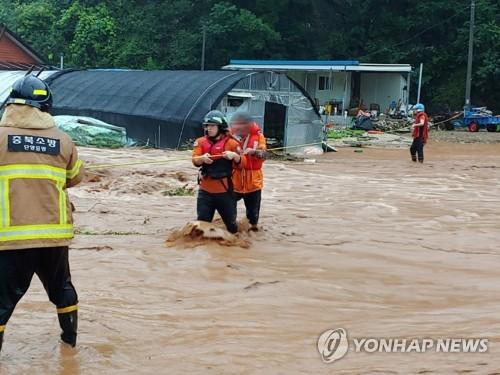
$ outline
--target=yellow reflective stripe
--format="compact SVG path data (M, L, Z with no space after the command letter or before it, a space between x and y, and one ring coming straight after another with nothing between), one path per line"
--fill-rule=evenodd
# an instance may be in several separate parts
M47 90L41 89L36 89L33 91L33 95L47 95Z
M62 228L69 229L73 227L72 224L61 225L59 224L35 224L33 225L12 226L8 228L2 229L2 231L14 231L23 230L25 229L32 230L51 229L58 229Z
M78 305L73 305L68 307L62 308L58 308L57 311L58 314L62 314L72 312L78 310Z
M73 226L70 224L63 225L57 224L50 224L46 225L38 225L16 226L0 229L0 242L43 239L56 239L73 238L74 235L73 230Z
M14 103L17 104L26 104L26 100L24 99L14 99Z
M67 224L67 203L65 191L64 189L65 183L59 181L57 184L57 188L59 193L59 223L62 224Z
M67 179L71 179L70 180L76 177L80 172L81 167L83 164L83 162L81 160L77 160L73 168L72 169L67 171Z
M44 164L11 164L9 165L0 166L0 170L25 169L28 170L49 170L58 173L65 173L65 169Z
M6 325L0 325L0 333L4 332L6 327Z
M57 181L65 181L66 177L66 173L65 169L53 167L48 165L40 165L18 164L12 164L14 165L0 166L0 177L4 177L9 179L18 178L51 179Z
M0 179L0 200L1 208L0 206L1 214L0 228L7 228L10 224L10 210L9 187L9 179Z

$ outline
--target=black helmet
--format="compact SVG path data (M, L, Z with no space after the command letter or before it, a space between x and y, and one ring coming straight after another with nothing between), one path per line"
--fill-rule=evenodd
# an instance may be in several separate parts
M212 110L205 115L203 122L203 126L207 125L208 124L213 124L218 125L219 129L219 132L227 131L229 127L228 124L227 120L225 116L222 112L216 110Z
M43 111L48 112L52 106L52 94L49 85L39 78L32 75L28 75L14 82L7 104L23 104L38 108Z

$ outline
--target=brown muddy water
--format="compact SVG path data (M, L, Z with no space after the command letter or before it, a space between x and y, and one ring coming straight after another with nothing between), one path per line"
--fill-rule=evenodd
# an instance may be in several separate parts
M105 170L72 192L79 232L71 252L72 273L80 298L80 334L77 349L61 348L55 309L49 304L38 279L18 306L8 326L0 364L0 374L49 374L54 375L115 374L451 374L455 373L500 374L500 294L499 267L500 147L496 145L453 145L440 143L427 146L426 165L415 165L408 161L407 150L366 150L359 154L348 148L317 158L316 164L268 162L262 217L263 232L242 237L250 246L229 246L208 240L194 242L178 240L166 247L165 239L195 217L195 199L191 196L167 196L173 189L194 187L196 170L186 160L161 166L131 167ZM344 327L351 338L372 337L489 338L488 353L355 353L351 348L346 357L332 364L323 364L315 347L319 334L330 328ZM105 151L82 149L84 160L95 162L119 162L141 159L159 160L171 154L159 151Z

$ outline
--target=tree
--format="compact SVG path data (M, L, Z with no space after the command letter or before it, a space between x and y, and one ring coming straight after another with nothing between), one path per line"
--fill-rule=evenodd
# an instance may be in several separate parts
M65 40L68 44L69 59L71 63L77 66L88 67L112 67L114 63L114 58L116 54L116 21L111 15L105 4L99 4L91 7L83 6L79 2L75 2L64 12L57 26L63 30L65 36L70 40Z
M280 39L280 34L261 19L251 12L245 9L239 9L235 6L227 2L222 2L214 5L211 10L206 22L206 28L208 37L207 50L207 57L208 67L217 68L228 63L230 58L242 58L246 57L255 58L267 58L272 57L273 44L277 43Z
M228 63L230 58L267 59L350 59L378 63L409 63L416 67L423 61L425 65L423 99L430 109L439 110L447 108L459 109L463 104L469 21L469 0L422 0L418 2L405 0L196 0L0 0L0 20L48 58L50 63L56 64L60 52L65 53L67 65L77 67L112 67L146 69L199 69L200 63L203 24L207 31L206 68L219 68ZM500 112L500 103L497 99L500 89L500 5L497 0L477 0L475 44L472 95L473 103L488 106Z

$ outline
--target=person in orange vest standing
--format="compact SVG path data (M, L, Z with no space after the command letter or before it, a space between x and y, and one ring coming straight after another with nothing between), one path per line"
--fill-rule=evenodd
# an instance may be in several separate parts
M240 143L241 153L247 157L244 167L236 168L233 173L233 182L236 200L238 201L243 199L246 209L246 215L251 227L251 231L258 231L258 224L260 213L263 184L263 165L267 151L266 140L259 127L249 114L244 112L239 112L234 114L231 120L231 128L233 135Z
M71 204L65 189L79 184L84 176L84 168L78 157L76 148L70 137L55 127L53 118L49 113L52 103L52 95L49 86L42 80L32 75L27 75L14 83L10 96L6 102L6 108L0 123L0 351L6 326L17 304L29 288L33 275L37 274L43 285L51 302L56 306L62 334L62 341L72 346L76 346L78 297L71 280L68 249L74 234Z
M194 144L192 159L194 165L200 168L199 182L200 186L197 199L197 217L198 221L212 222L216 210L219 214L230 233L238 233L237 216L237 206L235 198L232 177L234 170L245 166L246 157L240 155L238 142L231 136L226 118L220 111L210 111L204 118L203 124L205 136L197 139Z
M412 132L413 142L410 149L411 156L413 162L417 162L424 163L424 147L427 142L429 135L429 123L427 114L425 112L425 106L419 103L415 105L416 115L415 122L412 126Z

